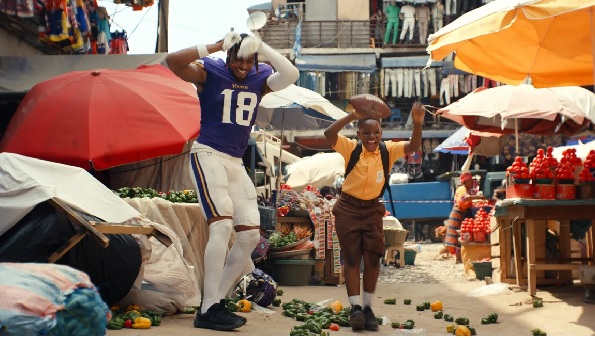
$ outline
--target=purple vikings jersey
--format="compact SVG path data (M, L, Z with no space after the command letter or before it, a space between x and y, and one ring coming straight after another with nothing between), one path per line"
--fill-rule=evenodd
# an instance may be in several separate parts
M206 145L216 150L241 159L245 151L252 127L254 123L258 106L262 96L263 86L268 77L272 74L272 68L265 64L259 64L258 74L254 66L243 80L237 81L231 71L227 68L224 60L210 57L202 58L207 75L207 79L202 90L199 95L201 110L201 124L200 133L197 139L198 143Z

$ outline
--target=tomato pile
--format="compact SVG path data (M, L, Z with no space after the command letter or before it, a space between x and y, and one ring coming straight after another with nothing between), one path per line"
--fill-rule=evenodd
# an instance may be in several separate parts
M576 156L576 149L574 148L569 148L567 149L562 151L562 158L560 161L561 165L566 163L570 165L571 166L575 166L582 165L582 160Z
M591 168L595 169L595 150L590 150L584 162L584 167L587 168L591 169Z
M561 161L559 166L555 169L555 176L558 181L559 182L574 181L575 176L574 175L574 170L572 165L570 163L572 162L563 162Z
M487 234L491 233L490 224L490 217L488 213L483 209L479 209L476 214L474 218L467 218L462 221L461 228L461 233L468 233L470 238L471 238L476 242L485 242L487 239Z
M591 182L595 182L595 179L592 174L590 168L585 166L581 172L579 174L579 181L580 183Z
M530 180L529 169L520 156L516 156L514 163L506 169L507 176L512 176L512 177L515 181L520 180ZM527 183L529 182L524 182Z
M529 175L531 179L535 179L544 180L546 179L553 180L555 176L551 169L552 168L557 166L558 162L552 154L553 150L551 146L547 148L547 153L544 157L544 149L538 149L537 154L529 166Z

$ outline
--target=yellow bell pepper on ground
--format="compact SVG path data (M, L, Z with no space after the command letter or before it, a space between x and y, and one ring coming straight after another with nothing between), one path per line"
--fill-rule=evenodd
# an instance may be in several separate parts
M138 317L134 319L134 324L131 326L135 329L149 329L151 326L151 320L148 318L142 317Z
M455 328L454 324L450 324L446 326L446 329L447 333L453 333L455 329Z
M443 303L439 300L430 304L430 309L434 312L440 311L443 310Z
M458 325L455 331L455 335L458 336L471 336L471 333L467 326L463 325Z
M245 299L242 299L238 301L237 306L238 306L240 311L243 312L250 312L251 308L251 302Z
M332 309L335 314L339 312L343 309L343 306L341 302L339 301L334 301L330 306L331 310Z

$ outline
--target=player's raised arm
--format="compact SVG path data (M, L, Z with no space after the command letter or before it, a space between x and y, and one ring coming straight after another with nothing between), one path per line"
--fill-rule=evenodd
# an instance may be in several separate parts
M220 41L210 44L201 44L183 49L179 51L168 54L166 59L169 69L182 79L195 84L200 84L204 83L206 75L203 69L193 62L208 55L220 51L225 51L235 44L239 42L241 38L239 34L232 31L226 34L226 36Z
M267 79L267 88L264 93L281 90L296 82L299 77L299 72L295 66L285 57L273 49L257 37L253 36L249 36L244 39L238 53L238 57L244 57L251 54L256 53L261 55L270 62L275 69L277 71Z

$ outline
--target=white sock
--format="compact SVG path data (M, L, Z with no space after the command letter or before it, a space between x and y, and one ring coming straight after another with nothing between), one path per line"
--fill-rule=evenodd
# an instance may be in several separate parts
M349 296L348 299L351 306L352 307L356 305L362 306L361 305L361 299L360 295L357 295L353 296Z
M363 303L364 307L367 306L371 307L371 305L372 299L374 294L373 293L369 293L364 291L363 296Z
M251 254L256 247L260 238L260 231L256 228L251 230L237 232L237 238L228 255L225 264L218 291L219 299L224 298L230 290L246 265L251 258Z
M209 229L209 238L205 249L204 260L204 288L202 296L202 302L201 313L203 314L214 304L219 302L221 298L218 294L219 287L222 277L227 249L233 226L231 219L224 219L210 224Z

